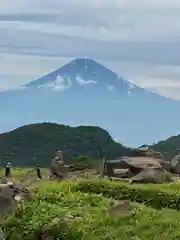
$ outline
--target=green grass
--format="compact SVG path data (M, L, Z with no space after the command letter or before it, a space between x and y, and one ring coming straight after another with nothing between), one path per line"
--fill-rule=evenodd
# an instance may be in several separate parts
M22 181L20 180L25 181L36 179L36 173L35 168L12 168L11 171L11 178L17 182ZM43 177L44 178L46 179L49 173L49 170L44 168L41 168L41 172ZM0 176L3 176L4 178L5 171L4 169L1 169L0 174Z
M106 197L120 200L127 199L135 202L142 203L157 209L168 208L179 210L180 208L180 183L168 184L132 184L133 185L123 182L111 182L107 180L83 180L78 184L74 186L75 190L78 191L97 194L101 194Z
M127 190L133 193L140 191L139 198L148 195L149 198L154 191L167 192L173 199L180 186L179 184L169 185L137 185L131 186L127 184L122 184L103 181L99 182L100 181L81 181L73 182L69 181L61 183L51 182L43 183L39 183L33 191L33 200L20 205L14 214L1 221L2 229L10 240L22 239L23 240L36 240L40 234L46 234L54 239L85 240L107 240L118 239L127 240L133 239L140 240L153 240L180 239L180 212L165 208L161 210L154 209L141 204L133 203L133 210L129 213L118 215L114 217L107 216L107 209L116 204L115 195L106 197L101 194L91 193L90 188L86 188L86 192L82 192L82 186L93 184L99 186L105 184L107 188L111 187L111 194L119 186L126 186ZM56 222L52 225L52 220Z

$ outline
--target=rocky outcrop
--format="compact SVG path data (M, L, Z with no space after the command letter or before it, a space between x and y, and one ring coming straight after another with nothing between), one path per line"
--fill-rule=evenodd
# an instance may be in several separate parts
M9 183L1 184L0 185L0 217L2 217L12 212L15 208L18 202L22 201L22 200L30 198L30 196L29 192L26 188L22 188L15 185L15 183L11 182L7 182Z
M63 158L62 151L57 151L55 158L53 158L50 169L50 178L53 179L61 180L64 179L65 175L65 167Z
M149 149L135 149L137 150L132 150L132 152L131 156L125 157L123 157L117 160L106 160L105 163L105 168L106 174L110 178L127 178L131 180L131 182L151 182L160 183L170 181L172 180L172 175L171 173L172 167L170 163L163 160L161 154L157 152L155 152Z
M141 171L141 172L130 179L130 182L133 183L161 183L168 182L172 181L172 175L168 172L165 170L161 168L146 168Z
M174 156L171 161L171 165L172 169L176 174L180 175L180 154L179 154L175 156Z

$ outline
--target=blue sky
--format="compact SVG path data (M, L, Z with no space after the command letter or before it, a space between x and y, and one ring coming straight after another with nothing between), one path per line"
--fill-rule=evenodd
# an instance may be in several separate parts
M180 1L174 0L101 0L92 0L90 1L77 0L0 0L0 90L13 88L32 80L60 67L69 61L77 57L89 57L102 63L106 66L117 72L118 74L134 83L147 88L160 94L175 98L180 100Z

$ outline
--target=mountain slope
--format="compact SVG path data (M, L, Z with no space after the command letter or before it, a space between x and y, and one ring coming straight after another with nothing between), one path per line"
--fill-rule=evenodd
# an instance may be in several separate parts
M180 102L165 98L132 84L120 77L115 73L94 61L90 59L77 59L65 65L61 68L41 78L22 86L17 90L0 93L0 131L8 131L20 126L44 121L61 123L73 126L84 125L95 125L100 126L110 132L115 139L122 142L126 145L137 146L145 143L150 144L154 141L167 138L168 136L175 135L179 128L179 124L178 117L180 117L180 112L177 111L180 109ZM176 118L172 117L176 114Z
M180 136L179 134L175 136L173 136L165 140L161 141L160 141L157 143L150 146L153 150L157 151L162 152L166 160L172 160L172 159L175 155L180 154Z
M107 156L108 158L112 158L122 156L130 151L125 147L120 144L115 142L109 134L103 129L98 127L88 126L81 126L74 128L68 126L49 123L42 123L40 124L33 124L21 127L10 132L5 133L0 135L2 152L1 153L1 159L3 163L10 161L17 166L35 166L37 162L43 166L49 166L51 160L57 150L61 150L63 151L66 162L70 161L70 158L85 155L87 155L94 158L99 160L103 156Z
M41 78L24 85L21 87L30 88L41 88L45 89L49 88L56 91L60 91L70 89L82 90L82 88L85 90L89 89L94 91L100 91L100 90L113 92L115 95L117 91L121 96L128 96L130 95L139 96L151 94L149 95L159 96L152 93L145 89L139 87L135 85L130 82L125 80L117 75L117 74L106 68L102 65L98 63L91 59L75 59L61 68L53 72L48 74Z

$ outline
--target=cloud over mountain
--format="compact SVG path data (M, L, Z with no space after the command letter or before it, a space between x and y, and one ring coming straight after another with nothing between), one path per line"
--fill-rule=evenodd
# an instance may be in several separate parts
M54 0L12 0L2 0L0 7L0 57L8 59L8 65L4 68L5 62L1 61L0 66L0 87L4 88L17 86L21 82L25 83L34 78L42 75L60 66L59 62L66 63L66 58L88 57L118 66L119 71L123 72L123 64L127 63L127 68L123 75L128 77L134 83L142 82L142 86L149 84L149 88L162 94L178 97L177 86L176 81L180 80L180 72L179 68L180 60L180 51L179 47L180 35L180 22L179 18L180 10L180 3L176 0L171 1L167 0L161 1L147 0L143 2L139 0L128 0L124 1L110 0L85 2L81 0L64 1ZM23 71L21 63L25 57L27 63ZM139 66L136 71L131 71L133 66ZM171 84L171 87L164 86L167 81ZM164 70L169 73L164 78ZM158 86L154 83L158 81Z

